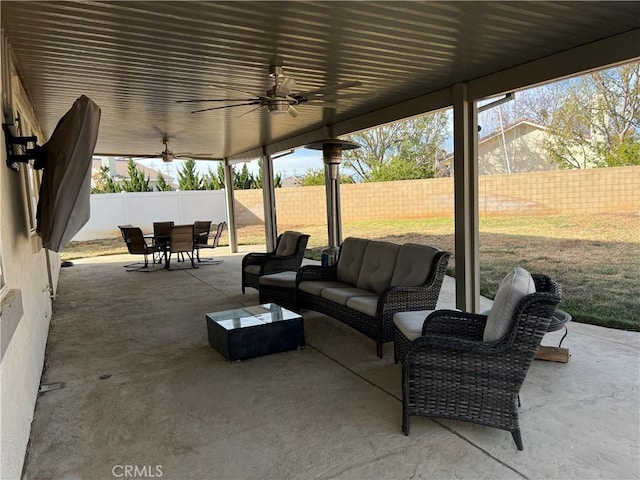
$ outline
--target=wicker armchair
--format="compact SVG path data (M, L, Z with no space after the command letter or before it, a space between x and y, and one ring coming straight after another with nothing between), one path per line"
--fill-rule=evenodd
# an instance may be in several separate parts
M409 416L414 415L449 418L477 423L511 432L518 449L523 449L518 416L519 392L540 343L560 299L561 287L546 275L532 275L536 292L524 296L515 304L510 320L505 326L506 332L499 340L483 341L488 316L448 310L438 310L429 315L424 322L421 336L409 342L395 327L395 346L406 352L401 356L403 402L402 427L404 434L409 435Z
M273 252L261 253L249 253L243 258L242 265L242 293L245 294L245 288L248 287L259 289L259 278L263 275L288 271L298 271L301 265L309 236L300 232L286 231L278 237L275 250Z

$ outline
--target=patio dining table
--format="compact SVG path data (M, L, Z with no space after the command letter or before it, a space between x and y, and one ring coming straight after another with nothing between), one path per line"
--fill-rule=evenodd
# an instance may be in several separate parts
M153 259L153 263L161 263L161 258L164 257L165 264L166 262L167 251L169 247L170 241L170 235L156 235L153 233L148 233L144 234L144 238L152 240L153 244L159 246L162 251L162 255L156 260L155 255Z

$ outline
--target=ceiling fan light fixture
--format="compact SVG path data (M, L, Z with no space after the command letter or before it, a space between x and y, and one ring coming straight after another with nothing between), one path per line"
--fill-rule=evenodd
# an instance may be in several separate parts
M289 109L289 104L287 100L283 99L272 100L268 105L268 108L270 112L279 114L284 113L288 113Z

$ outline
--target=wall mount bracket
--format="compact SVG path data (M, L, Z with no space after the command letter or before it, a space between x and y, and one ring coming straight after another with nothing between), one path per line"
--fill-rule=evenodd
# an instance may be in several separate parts
M34 169L40 169L44 168L46 156L45 149L37 144L37 136L15 137L11 130L12 124L3 123L2 126L4 132L7 157L6 158L7 167L17 171L19 168L18 163L24 163L28 164L32 160L34 161L33 166Z

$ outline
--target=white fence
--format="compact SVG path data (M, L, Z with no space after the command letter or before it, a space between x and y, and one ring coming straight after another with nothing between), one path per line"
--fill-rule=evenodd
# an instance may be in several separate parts
M197 220L210 220L214 223L227 221L226 198L224 190L202 191L140 192L126 192L111 194L95 194L90 197L91 214L90 221L74 236L73 241L83 241L111 237L120 235L118 225L130 224L141 228L145 232L151 232L153 228L153 222L166 221L173 221L177 224L192 223Z

